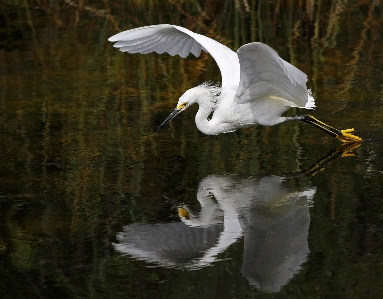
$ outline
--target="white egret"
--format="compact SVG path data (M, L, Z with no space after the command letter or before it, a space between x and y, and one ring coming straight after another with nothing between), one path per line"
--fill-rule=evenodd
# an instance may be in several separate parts
M286 117L280 116L291 107L297 107L309 109L315 107L314 100L306 86L307 76L301 71L281 58L276 51L267 45L259 42L255 42L244 45L238 49L237 53L220 43L212 39L176 25L162 24L142 27L122 32L110 37L108 41L115 42L114 47L119 48L122 52L146 54L153 52L161 54L166 52L173 56L177 54L184 58L190 53L198 57L202 50L209 53L217 63L222 75L222 83L221 88L207 82L188 90L181 96L175 109L160 126L158 130L173 118L193 104L198 102L199 108L195 120L198 129L204 134L213 135L234 131L239 128L249 127L257 124L269 126L275 125L288 120L298 120L306 122L345 142L361 142L363 139L351 134L355 129L339 130L324 123L309 115Z

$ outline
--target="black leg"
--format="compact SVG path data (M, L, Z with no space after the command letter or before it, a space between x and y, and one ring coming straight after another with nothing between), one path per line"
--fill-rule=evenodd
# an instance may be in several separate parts
M318 120L310 115L306 115L304 120L303 121L312 125L327 133L333 137L337 137L337 136L342 134L342 132L341 131L330 126Z

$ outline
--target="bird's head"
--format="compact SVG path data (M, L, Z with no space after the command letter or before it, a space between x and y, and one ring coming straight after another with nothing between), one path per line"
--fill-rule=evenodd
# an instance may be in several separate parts
M157 132L172 119L176 116L181 112L185 110L190 106L195 103L197 103L202 106L209 111L213 111L215 105L218 97L220 93L221 89L220 87L209 82L207 82L195 87L188 90L180 97L176 107L173 111L159 127L157 130Z
M158 126L157 132L164 126L172 119L180 113L188 108L188 107L197 102L200 96L200 93L197 86L188 90L180 97L176 107L172 112L159 127Z

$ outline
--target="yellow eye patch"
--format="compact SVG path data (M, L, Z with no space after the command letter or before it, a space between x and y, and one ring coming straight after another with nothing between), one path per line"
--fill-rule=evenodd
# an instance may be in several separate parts
M184 102L186 103L181 104L176 107L177 110L180 110L186 108L188 104L188 102Z

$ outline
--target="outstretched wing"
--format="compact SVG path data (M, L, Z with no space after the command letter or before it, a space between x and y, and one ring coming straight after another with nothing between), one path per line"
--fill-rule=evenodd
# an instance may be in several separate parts
M252 101L257 101L257 99L278 98L289 101L292 106L311 108L315 107L314 101L306 87L307 75L289 63L280 58L276 51L263 43L255 42L247 44L238 49L237 53L239 58L240 66L240 83L236 93L237 100L240 104Z
M116 42L113 46L118 48L123 52L147 54L153 52L161 54L166 52L173 56L178 54L185 59L190 52L198 58L202 50L211 54L220 69L222 77L222 87L233 85L239 83L239 64L237 54L222 44L208 37L192 32L185 28L173 25L163 24L137 28L119 33L107 39L112 42Z

